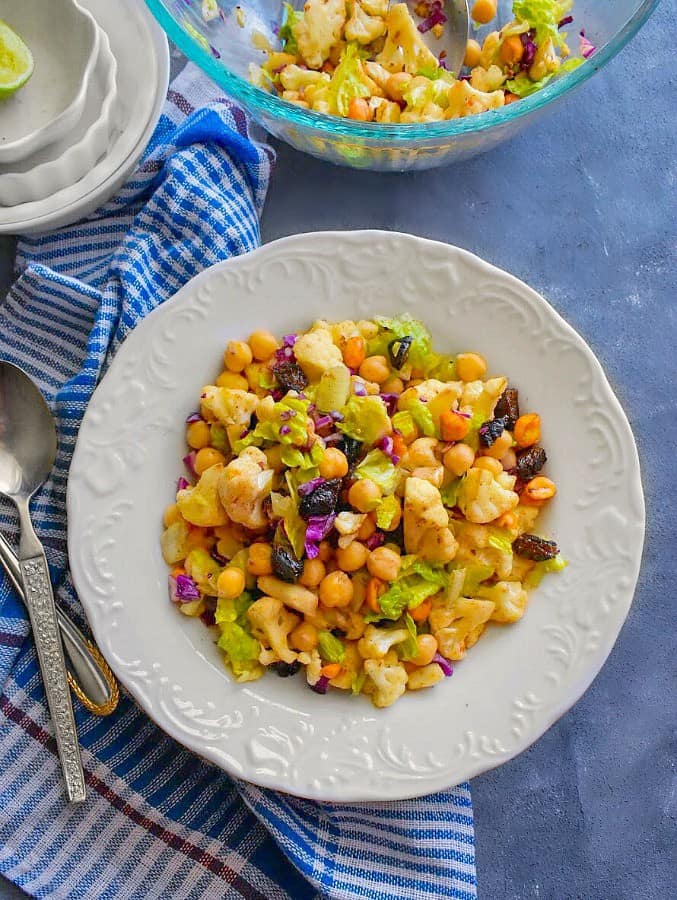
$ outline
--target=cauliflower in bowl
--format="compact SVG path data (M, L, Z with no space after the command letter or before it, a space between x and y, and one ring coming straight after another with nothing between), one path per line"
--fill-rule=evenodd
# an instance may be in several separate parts
M571 55L564 30L575 0L513 0L513 21L489 25L486 3L481 14L484 30L481 44L469 39L461 72L449 72L442 40L448 22L440 0L419 0L411 10L405 2L389 4L386 0L307 0L301 12L285 3L285 18L279 32L280 46L269 49L263 65L250 64L251 82L302 108L359 121L392 124L435 122L475 115L503 107L543 88L551 79L580 65L595 49L589 42L582 44L580 56Z
M556 543L536 533L539 512L556 494L555 484L541 473L548 459L540 443L541 421L536 412L521 413L518 391L502 376L487 377L487 362L475 351L446 356L433 351L431 334L407 314L368 321L316 322L306 331L281 337L259 330L246 341L230 340L224 352L225 370L201 392L198 410L186 420L186 474L179 479L174 502L165 510L161 549L169 568L170 599L185 616L199 617L212 628L226 665L238 683L256 680L269 670L284 678L302 671L307 686L320 695L332 689L368 697L376 708L388 707L406 693L431 688L445 678L487 630L518 622L526 612L530 593L544 575L564 568ZM374 17L381 6L360 0L348 7L352 17Z

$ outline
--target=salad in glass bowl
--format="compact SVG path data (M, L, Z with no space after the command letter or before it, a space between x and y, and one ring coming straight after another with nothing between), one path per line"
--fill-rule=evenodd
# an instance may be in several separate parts
M259 330L246 341L230 341L224 351L224 371L200 392L199 409L186 419L186 475L179 479L175 501L165 510L161 549L169 567L170 598L182 614L201 618L214 631L225 662L237 682L256 680L269 670L284 678L299 673L321 695L330 688L369 696L376 707L388 707L406 692L429 688L446 677L491 624L502 626L519 621L526 611L529 593L545 574L565 567L555 542L537 533L539 513L556 495L556 485L542 473L547 460L537 412L520 410L518 391L503 375L487 377L487 361L475 351L451 356L435 353L428 329L408 315L364 321L316 322L305 332L281 337Z
M418 0L413 14L405 2L391 4L386 0L309 0L299 12L286 3L286 19L279 32L280 48L269 48L264 65L250 65L250 79L256 86L275 92L285 100L307 109L364 122L395 124L438 122L494 110L539 91L557 75L577 67L596 50L581 31L578 55L572 55L565 29L572 21L573 0L513 0L513 21L487 33L481 44L475 38L468 41L462 72L449 72L443 49L434 47L444 34L447 21L441 0ZM497 0L477 0L472 6L472 18L485 26L497 17Z

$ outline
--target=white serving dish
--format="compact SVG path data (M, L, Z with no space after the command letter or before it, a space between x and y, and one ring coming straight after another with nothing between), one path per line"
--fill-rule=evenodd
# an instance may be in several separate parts
M169 78L169 51L166 37L143 3L132 0L120 0L115 4L102 0L80 0L82 6L92 13L109 38L112 50L118 64L118 99L117 125L107 154L78 182L41 201L35 201L0 210L0 234L33 234L64 226L86 217L107 201L129 177L146 147L159 120L166 96Z
M10 97L0 102L0 166L15 163L67 136L78 123L84 112L89 88L98 57L101 34L92 15L74 0L4 0L0 6L0 16L27 42L35 61L35 69L27 84Z
M108 150L114 127L117 98L117 63L111 49L108 37L97 25L100 34L98 58L89 85L85 109L79 121L68 137L12 166L12 171L0 173L0 204L10 207L25 203L42 200L69 186L77 183L86 173L90 171Z
M98 644L117 676L151 718L178 741L234 776L297 795L325 801L398 800L446 788L507 761L525 749L574 704L594 679L614 644L630 606L639 569L644 535L644 506L638 457L630 426L591 349L539 294L512 276L457 248L411 236L384 232L326 233L290 237L207 269L141 322L123 343L89 405L80 430L68 484L69 554L73 579ZM492 373L505 373L519 390L522 409L541 413L549 476L558 484L558 496L543 515L543 530L557 540L570 565L533 592L524 619L508 627L493 625L448 678L429 691L407 694L386 710L375 710L366 697L354 698L336 690L323 697L311 692L301 677L281 679L270 674L251 684L233 682L204 624L179 615L167 596L167 570L159 546L163 508L173 500L185 445L185 422L202 387L219 373L225 342L264 327L280 335L310 326L314 318L357 319L409 311L428 324L441 351L475 350L487 355Z

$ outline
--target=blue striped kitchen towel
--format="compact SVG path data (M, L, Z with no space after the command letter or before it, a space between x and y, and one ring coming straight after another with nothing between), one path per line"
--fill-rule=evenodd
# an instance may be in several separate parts
M476 897L472 808L468 786L413 801L341 805L317 804L235 782L218 769L196 758L161 732L125 695L113 717L100 719L78 707L76 714L88 786L88 800L80 806L66 806L53 737L25 614L6 579L0 577L0 871L33 896L56 898L251 898L255 900L307 900L311 898L432 900ZM58 599L82 625L83 616L69 577L66 552L65 493L68 467L79 424L94 387L118 345L141 318L205 266L256 247L260 239L259 225L273 153L253 141L244 114L190 67L173 83L159 126L138 170L120 194L89 220L45 236L19 241L17 281L0 307L0 356L29 370L50 402L59 426L59 455L53 475L35 501L35 518L48 555ZM0 529L16 540L16 520L8 503L0 503Z

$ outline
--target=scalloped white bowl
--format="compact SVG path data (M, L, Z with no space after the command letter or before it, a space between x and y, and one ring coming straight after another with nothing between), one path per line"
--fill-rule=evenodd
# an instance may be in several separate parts
M395 800L441 790L504 762L528 747L583 694L608 656L629 609L639 569L644 533L644 506L638 458L630 427L592 351L543 298L519 280L458 248L406 235L382 232L326 233L290 237L204 271L146 319L126 339L90 403L81 428L68 484L69 554L74 582L102 652L125 687L166 733L236 777L302 796L330 801ZM184 450L185 416L193 410L200 388L218 373L225 343L263 326L279 334L307 327L314 318L362 318L408 310L429 325L439 348L449 351L472 349L487 355L492 373L506 373L520 392L522 408L541 413L549 473L560 489L543 525L558 541L570 565L560 576L547 578L533 595L524 618L515 626L492 626L450 677L430 690L404 696L391 708L377 711L365 697L353 698L335 690L323 698L309 690L301 676L284 680L269 674L253 684L238 684L231 680L203 623L180 616L167 598L167 571L159 549L162 511L172 500Z
M92 15L73 0L4 0L0 8L0 17L19 33L34 54L35 69L27 84L9 98L0 103L0 165L4 166L25 159L45 147L63 138L78 123L84 112L90 85L98 58L101 33Z
M100 34L98 55L92 76L89 81L85 110L70 137L63 142L51 146L14 165L12 171L0 173L0 204L9 207L42 200L71 185L75 184L92 169L108 149L115 122L117 98L117 62L112 52L108 35L96 25Z

